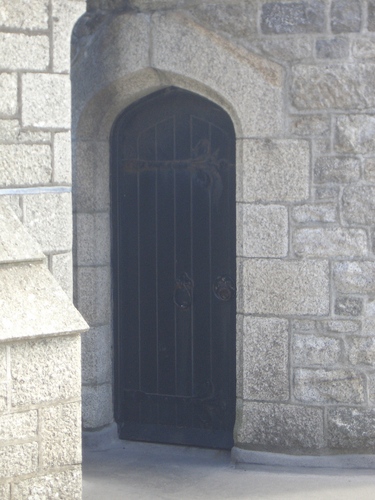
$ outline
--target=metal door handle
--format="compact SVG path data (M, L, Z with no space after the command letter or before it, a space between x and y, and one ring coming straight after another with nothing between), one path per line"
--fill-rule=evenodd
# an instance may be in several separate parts
M229 276L226 275L217 277L214 283L213 288L215 296L220 300L225 302L231 300L232 297L235 296L236 290L235 281Z
M189 277L187 273L183 273L175 282L174 302L177 307L182 310L186 310L190 308L192 301L192 290L194 286L193 280Z

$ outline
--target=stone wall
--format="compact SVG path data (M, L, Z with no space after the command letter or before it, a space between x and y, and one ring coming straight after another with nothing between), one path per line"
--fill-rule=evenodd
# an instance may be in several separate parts
M109 248L104 259L87 260L87 255L101 254L93 243L108 225L108 139L112 122L122 109L145 93L173 84L203 94L224 107L234 119L238 143L237 166L238 304L238 414L235 437L238 448L306 454L374 453L375 427L375 315L374 204L372 200L375 190L375 120L374 116L375 6L374 0L232 1L158 0L88 0L88 14L75 26L73 70L77 161L77 228L94 227L91 238L77 234L77 302L83 309L90 308L95 316L102 306L102 318L93 318L97 334L95 353L110 328L107 305L91 289L110 289ZM266 84L259 87L245 71L238 71L229 52L247 65L250 57L260 73L281 77L281 92L271 94ZM110 400L110 358L106 347L107 362L103 376L103 360L92 362L87 384L91 393L107 387L103 401ZM91 410L87 428L99 427L112 418L97 419ZM92 155L91 168L81 155Z

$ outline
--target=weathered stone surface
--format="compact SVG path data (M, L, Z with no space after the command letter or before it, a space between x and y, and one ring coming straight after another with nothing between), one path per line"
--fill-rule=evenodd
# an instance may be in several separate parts
M237 233L238 237L237 254L249 257L282 257L287 255L288 251L288 212L286 208L282 206L272 205L260 205L238 204L237 219L239 224Z
M77 213L76 220L77 234L79 234L79 240L77 243L77 264L82 266L99 265L108 265L110 262L110 245L111 241L110 234L110 220L109 213L105 212L106 213L84 214Z
M77 331L81 332L86 330L87 326L66 295L58 285L44 264L27 264L15 266L6 266L0 267L0 277L1 281L0 294L0 306L1 310L0 323L0 340L21 339L30 336L40 336Z
M260 38L252 40L250 44L246 44L249 48L255 50L268 57L276 58L282 61L296 61L308 59L312 56L313 50L313 46L312 41L305 36L297 37L292 35L292 37L272 39L274 38Z
M293 2L272 2L266 3L262 6L261 23L262 32L267 34L298 33L319 33L325 31L325 23L324 2L317 0L309 0L311 1Z
M113 405L112 396L112 389L111 384L102 384L102 385L90 387L91 386L82 386L82 407L83 413L82 417L83 421L83 428L87 430L100 428L113 422L112 409Z
M70 80L68 75L55 74L27 73L22 76L22 86L23 90L22 95L22 117L24 126L30 126L46 128L56 128L60 129L64 128L69 129L71 121L70 113L71 105L71 99Z
M293 248L297 257L315 257L356 256L364 256L368 254L367 243L367 236L365 231L361 229L325 228L308 228L304 229L298 229L294 231L293 238Z
M68 73L70 70L70 51L71 35L75 23L85 11L85 6L83 2L71 0L54 0L52 5L53 27L53 68L54 72L64 72Z
M15 413L0 415L0 440L21 439L30 439L36 437L38 430L38 414L36 410L32 410L27 412Z
M3 69L16 70L20 69L25 70L46 70L49 64L49 41L48 36L43 35L33 36L26 35L19 33L0 33L0 53L1 65Z
M293 362L295 366L300 366L305 367L314 365L327 366L340 362L342 350L342 344L340 340L328 337L324 337L311 335L297 335L296 333L293 337L292 350L293 348Z
M375 117L372 115L343 115L336 118L336 130L335 147L336 151L343 153L353 153L372 154L375 147Z
M79 335L23 342L12 344L11 349L12 406L17 407L29 404L35 404L43 402L75 398L80 399L80 340Z
M318 115L314 114L312 115L297 115L291 116L290 123L290 130L293 135L303 137L308 137L312 136L316 137L322 136L326 136L330 134L330 120L328 116L322 115Z
M307 198L309 193L309 169L310 157L309 144L303 140L277 141L273 140L243 140L244 155L243 178L243 195L244 201L301 201Z
M7 372L7 365L6 358L7 360L6 353L6 347L1 345L0 346L0 380L2 380L6 378Z
M371 318L366 318L363 320L362 331L362 335L367 336L374 336L375 334L375 318L373 318L369 317Z
M108 324L110 320L110 299L111 295L110 286L110 279L111 273L109 265L102 267L80 267L77 271L77 286L79 290L77 300L77 307L85 319L91 326Z
M58 499L81 500L82 494L82 480L80 467L76 466L64 471L51 473L43 476L38 476L20 481L16 481L13 486L14 494L14 498L19 499L45 500L50 499Z
M28 186L48 184L51 182L52 173L51 156L51 150L50 146L44 145L0 145L0 186Z
M52 267L52 273L55 278L68 297L72 298L73 292L73 268L72 255L69 251L68 253L52 255L51 259Z
M0 487L0 498L2 498L4 500L10 500L10 484L1 484Z
M259 259L245 261L243 265L243 279L241 284L244 288L244 308L246 313L261 314L288 315L303 315L307 314L322 315L327 314L329 310L329 291L328 264L323 261L291 261Z
M12 120L9 119L5 120L0 120L0 143L40 143L42 142L46 143L50 142L51 134L47 132L24 130L20 127L19 120Z
M365 160L364 165L364 176L366 181L371 183L375 183L375 158L369 158Z
M40 247L25 229L24 227L5 201L1 196L0 201L0 263L20 262L38 260L43 260L45 257Z
M257 7L255 4L246 2L246 3L232 1L227 4L217 5L211 3L205 4L202 2L189 12L197 22L207 25L216 32L229 34L239 38L245 38L257 33Z
M369 365L375 365L375 337L357 337L349 340L348 343L349 347L348 351L349 355L349 362L354 365L360 364Z
M43 466L50 468L65 465L73 465L81 462L82 458L81 447L81 406L79 402L47 408L44 408L40 411L42 423L41 440L41 449L43 460Z
M316 155L326 155L330 153L331 151L331 140L329 136L327 136L323 138L317 138L313 139L312 144L314 150Z
M333 273L335 286L337 291L345 294L356 293L362 294L369 293L375 293L375 262L369 261L364 261L362 262L336 262L333 267Z
M75 210L85 212L101 212L109 211L110 204L109 185L109 169L108 144L104 142L79 142L73 144L73 164L79 166L73 173L73 183L74 205Z
M336 298L334 311L336 315L343 316L358 316L362 313L363 307L363 301L361 298L351 297L340 297Z
M112 333L109 326L103 326L101 327L91 328L89 332L82 336L82 377L83 383L87 385L92 384L97 384L110 383L112 378L112 361L111 356L112 348Z
M342 199L342 211L345 221L350 224L369 224L373 225L375 222L375 186L357 185L353 185L345 188Z
M0 73L0 94L2 97L0 100L0 113L6 116L10 116L14 115L17 111L18 106L17 97L17 91L18 87L17 82L17 75L14 73Z
M333 222L337 222L337 209L336 205L331 203L332 204L309 204L298 206L292 207L292 217L295 222L302 224L318 222L324 223Z
M368 384L369 398L369 402L373 404L375 403L375 373L373 372L368 374L367 375Z
M159 70L176 73L191 79L193 74L195 79L218 93L234 106L242 125L242 137L276 136L282 128L282 71L281 66L266 60L246 50L237 47L233 50L234 46L223 38L203 29L199 29L184 16L180 14L171 13L167 14L153 14L152 23L153 51L151 65ZM167 45L169 50L164 50ZM221 71L224 66L226 71Z
M293 451L313 449L317 450L323 446L323 411L319 408L304 407L280 404L262 403L247 403L245 402L243 406L243 420L242 425L239 431L238 441L245 443L257 449L265 449L268 451L295 450Z
M0 382L0 412L1 412L5 411L7 407L8 397L8 383L6 382Z
M244 317L243 346L243 398L267 401L286 401L289 397L289 372L288 368L289 348L288 320Z
M72 180L71 171L71 138L70 133L56 133L54 136L54 144L53 151L54 161L53 176L54 182L58 183L67 184L71 184Z
M318 58L323 59L337 59L344 58L348 57L349 53L349 39L342 37L337 37L329 39L318 39L316 43L316 53Z
M375 59L375 40L372 38L367 38L361 37L353 40L352 49L352 53L355 58L365 60L371 59Z
M33 443L16 444L5 446L0 446L0 478L11 477L23 474L27 474L35 472L38 466L38 442L31 442Z
M314 182L319 183L333 182L336 183L349 183L358 180L360 176L361 166L360 159L355 157L351 158L345 157L320 157L315 161L314 176Z
M340 190L339 186L321 186L315 189L315 198L318 200L324 201L333 200L337 200L339 196L340 192Z
M355 321L349 321L351 320L346 321L342 320L331 320L333 321L328 321L323 323L324 326L328 332L337 333L353 333L357 332L360 328L360 323Z
M361 4L359 0L334 0L331 4L331 29L333 33L359 32L361 27Z
M72 210L70 193L53 194L49 194L28 195L24 200L24 223L26 227L35 238L41 246L44 252L59 251L70 251L72 247L72 219L71 212Z
M2 0L2 7L0 13L0 25L9 28L34 29L40 30L41 29L48 29L48 0L41 0L37 2L25 2L22 0Z
M316 330L316 322L313 320L299 319L295 319L297 320L292 320L291 324L292 332L300 332L304 333L311 332L315 332Z
M328 409L328 447L340 450L355 450L356 453L372 453L375 445L375 409L346 408Z
M355 371L347 369L338 369L334 370L326 369L294 369L294 396L299 401L307 403L324 403L333 404L342 403L359 404L365 401L364 379Z
M375 1L373 0L369 0L368 3L368 31L372 32L375 31Z
M292 72L291 97L293 105L298 109L324 109L328 108L341 109L363 109L375 106L375 91L372 84L375 76L375 68L373 64L359 64L341 64L321 65L317 66L311 65L294 65Z

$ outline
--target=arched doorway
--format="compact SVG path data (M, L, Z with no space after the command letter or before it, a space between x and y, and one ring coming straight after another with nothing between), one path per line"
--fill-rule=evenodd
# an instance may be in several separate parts
M233 444L233 429L235 418L235 325L236 311L235 288L236 263L235 240L235 137L233 125L227 113L205 98L176 88L169 88L153 94L129 107L117 120L112 131L111 164L115 354L115 416L120 438L221 448L230 448Z

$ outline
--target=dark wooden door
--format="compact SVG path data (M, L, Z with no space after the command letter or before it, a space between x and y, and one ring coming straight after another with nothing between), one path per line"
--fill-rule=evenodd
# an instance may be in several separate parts
M152 95L127 109L116 122L112 136L112 187L115 354L115 413L120 438L220 448L231 448L235 413L235 321L236 311L235 288L235 137L232 122L226 113L208 100L182 90L171 88Z

